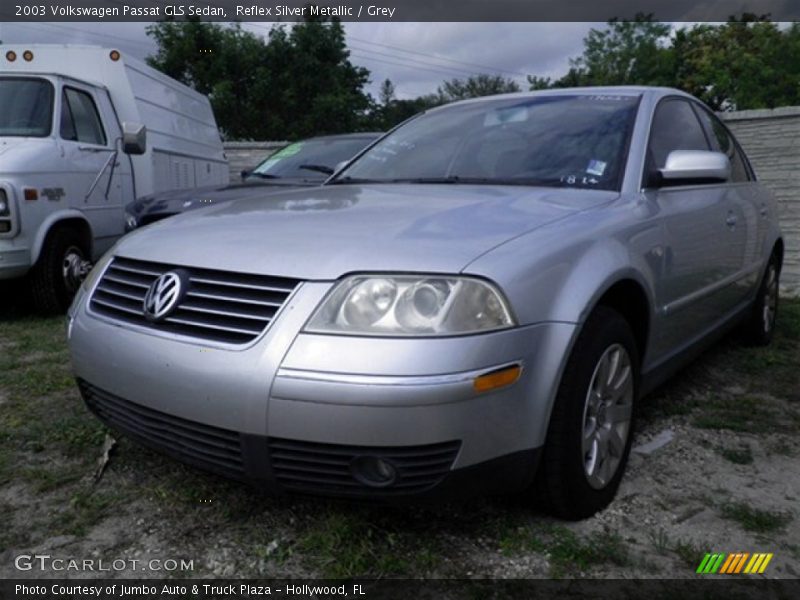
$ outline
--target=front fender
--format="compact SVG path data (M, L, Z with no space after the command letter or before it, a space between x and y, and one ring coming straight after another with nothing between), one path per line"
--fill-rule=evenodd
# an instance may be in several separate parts
M581 229L540 231L512 241L471 264L464 272L485 277L496 282L507 296L521 325L549 322L582 323L608 288L621 281L631 280L637 283L646 294L652 315L655 295L654 282L662 260L659 254L660 228L642 222L641 225L616 234L590 234L591 229Z
M63 209L48 215L40 225L33 239L31 246L31 265L37 262L46 238L48 234L55 224L62 221L79 219L81 221L91 230L90 223L82 212L72 209Z

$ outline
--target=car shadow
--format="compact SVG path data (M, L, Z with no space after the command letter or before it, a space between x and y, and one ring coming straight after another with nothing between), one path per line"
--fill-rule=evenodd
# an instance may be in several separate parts
M16 280L0 281L0 322L7 321L14 321L19 319L37 316L37 314L33 307L31 297L28 289L23 279Z

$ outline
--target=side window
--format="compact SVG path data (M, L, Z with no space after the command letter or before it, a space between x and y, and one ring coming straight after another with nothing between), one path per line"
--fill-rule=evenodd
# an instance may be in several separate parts
M688 102L678 99L670 99L660 102L654 116L648 148L648 163L650 170L664 167L669 153L675 150L709 150L709 144L698 119Z
M718 118L703 107L698 107L697 111L704 126L710 134L713 150L726 154L731 162L731 181L736 182L745 182L751 179L744 159L738 146L727 129Z
M99 115L94 102L89 94L72 88L65 88L62 98L62 105L60 131L62 139L100 145L106 145L106 138Z

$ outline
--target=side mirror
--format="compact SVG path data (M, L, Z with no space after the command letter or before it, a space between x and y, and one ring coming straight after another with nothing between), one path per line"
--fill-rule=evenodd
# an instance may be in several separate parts
M726 181L730 178L731 168L730 161L725 154L718 152L695 150L676 150L669 153L664 168L658 170L663 184L682 182L711 182Z
M123 152L127 154L140 155L146 153L146 127L142 124L127 122L122 122L122 138Z
M244 169L240 171L240 176L242 180L246 179L250 173L250 170Z

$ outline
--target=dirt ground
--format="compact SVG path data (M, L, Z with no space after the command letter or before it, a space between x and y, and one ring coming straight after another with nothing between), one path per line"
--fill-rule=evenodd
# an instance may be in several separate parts
M775 555L762 578L800 578L800 301L783 302L775 343L764 349L743 348L734 337L727 339L642 403L631 462L617 498L605 512L580 523L566 523L544 516L523 497L492 498L428 508L386 508L295 497L269 498L248 487L191 469L120 438L98 483L93 479L108 432L84 409L70 374L62 318L41 319L10 301L0 303L0 578L26 576L13 565L20 554L48 554L54 558L128 561L122 569L103 572L47 571L43 576L134 577L412 577L541 578L550 577L691 578L706 552L771 552ZM192 561L190 570L166 570L166 561ZM160 571L150 560L161 560Z

